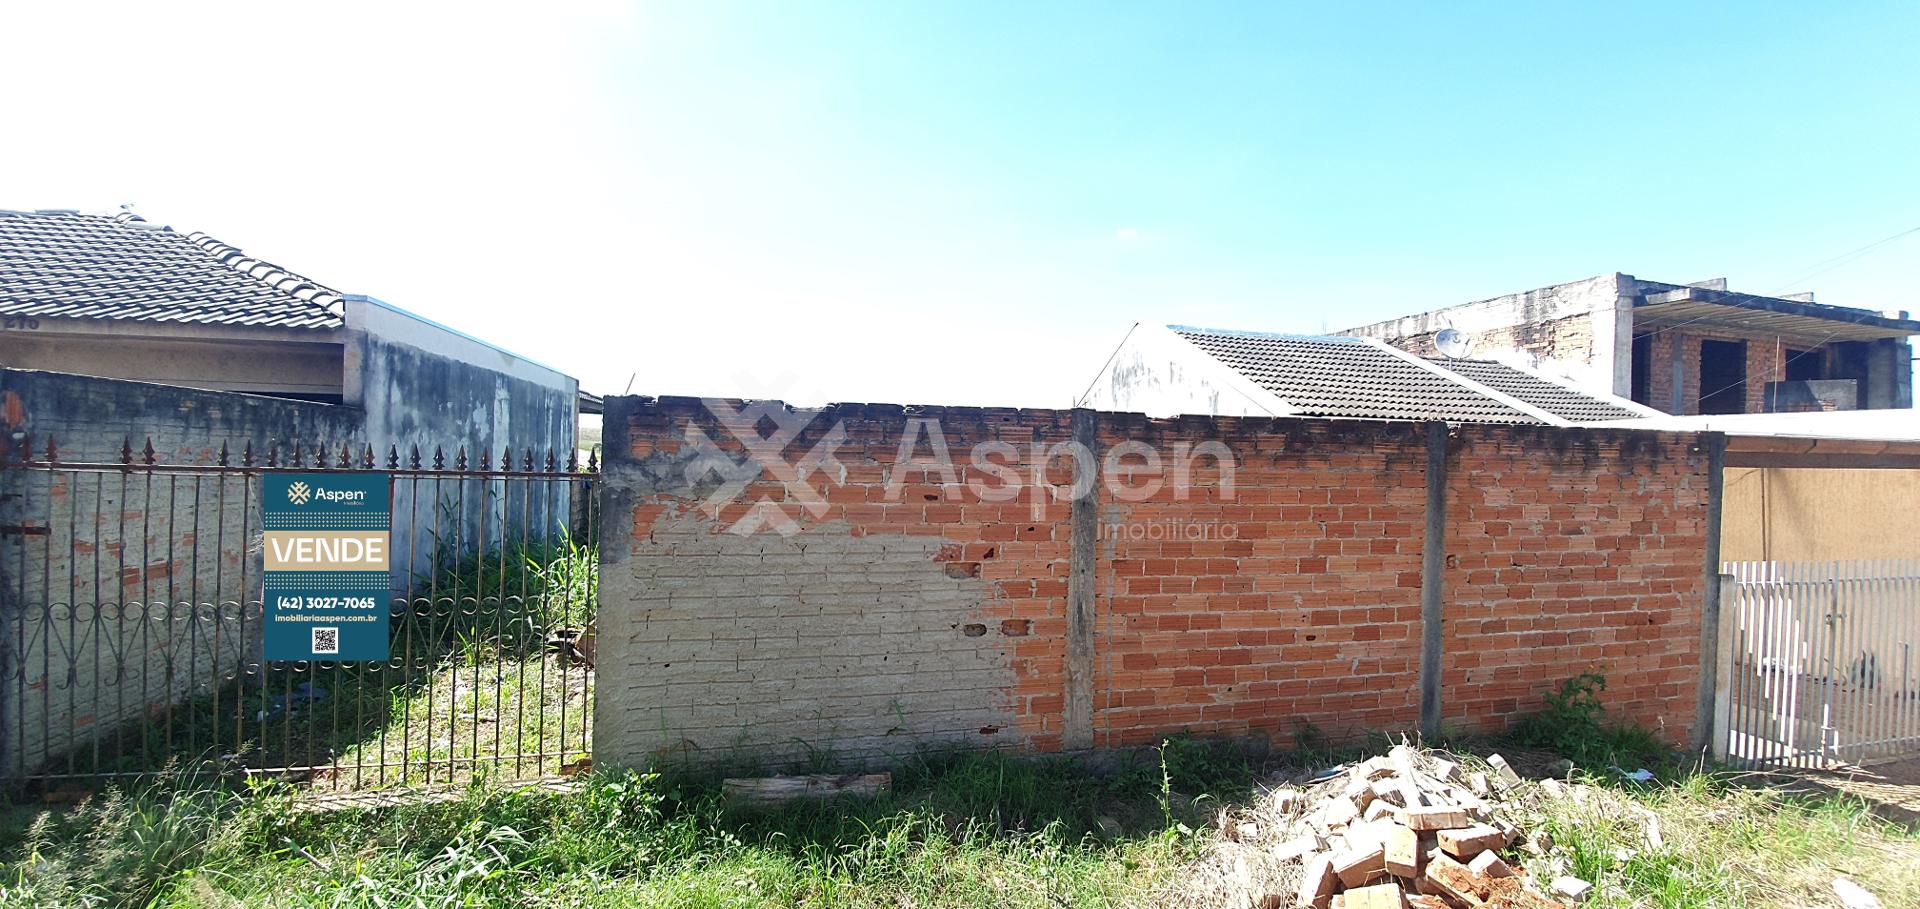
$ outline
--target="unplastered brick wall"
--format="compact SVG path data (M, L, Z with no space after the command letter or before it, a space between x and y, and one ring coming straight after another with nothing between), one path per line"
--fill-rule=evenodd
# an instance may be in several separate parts
M1255 734L1284 741L1311 727L1330 735L1412 727L1418 719L1418 671L1425 456L1419 424L1214 419L1150 420L1134 415L1102 414L1098 448L1109 456L1123 445L1170 454L1179 446L1215 441L1230 451L1234 466L1226 472L1211 458L1197 458L1184 496L1163 470L1147 470L1145 454L1102 458L1120 489L1159 487L1142 501L1130 502L1106 488L1101 491L1096 606L1095 744L1117 746L1147 744L1179 729L1220 736Z
M1443 682L1445 715L1450 728L1492 732L1539 708L1540 694L1577 672L1592 669L1605 672L1610 710L1673 741L1685 741L1692 727L1699 674L1708 503L1705 458L1691 436L1644 433L1572 433L1550 430L1461 427L1448 473Z
M1644 333L1652 335L1647 373L1649 405L1678 414L1698 414L1702 392L1711 393L1719 389L1701 387L1702 342L1709 340L1746 342L1745 378L1740 395L1745 413L1760 413L1765 411L1765 390L1767 383L1784 379L1789 350L1800 351L1817 349L1831 338L1703 329L1698 326L1676 329L1654 326ZM1676 380L1679 394L1675 395Z
M1290 741L1304 733L1336 739L1419 724L1431 430L1426 424L1214 418L1161 419L1083 412L844 405L798 413L774 403L618 397L608 403L595 751L599 762L785 763L826 755L849 760L883 759L930 746L1015 746L1044 751L1143 744L1179 732ZM1588 668L1608 674L1610 704L1678 742L1693 730L1706 550L1707 460L1694 436L1465 425L1440 434L1445 477L1439 699L1448 728L1494 729L1533 709L1557 681Z

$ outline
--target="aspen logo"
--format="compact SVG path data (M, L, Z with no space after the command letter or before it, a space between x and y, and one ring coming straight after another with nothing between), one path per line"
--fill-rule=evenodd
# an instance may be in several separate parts
M386 473L344 470L336 472L270 472L262 479L262 534L258 542L263 571L263 652L268 660L353 662L386 659L390 656L391 577L390 478Z
M345 504L364 504L367 500L365 491L357 489L332 489L310 486L306 483L296 481L287 485L287 498L290 503L296 505L304 505L314 500L325 502Z

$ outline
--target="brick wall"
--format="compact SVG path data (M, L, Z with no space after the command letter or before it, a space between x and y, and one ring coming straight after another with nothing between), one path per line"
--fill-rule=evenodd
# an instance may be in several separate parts
M1745 382L1742 389L1743 413L1764 413L1765 389L1768 382L1785 379L1786 351L1816 349L1824 339L1769 334L1698 330L1697 326L1676 330L1664 330L1657 327L1650 329L1654 336L1649 345L1650 359L1647 368L1649 406L1681 414L1698 414L1701 392L1714 390L1701 388L1700 371L1702 340L1746 341ZM1681 359L1679 409L1673 411L1676 355Z
M844 405L790 418L776 406L675 398L610 400L595 740L597 759L613 765L669 760L784 762L822 751L853 760L903 753L927 744L1008 744L1040 750L1141 744L1178 731L1289 740L1308 727L1336 739L1376 730L1413 730L1419 719L1428 447L1421 424L1097 415L1090 440L1099 480L1076 508L1071 483L1092 474L1065 447L1076 438L1070 412ZM1616 709L1680 742L1694 723L1708 469L1691 436L1469 425L1455 429L1448 458L1441 705L1449 728L1493 729L1534 708L1550 685L1587 667L1607 672Z
M1589 666L1605 670L1611 709L1673 741L1685 741L1691 728L1699 675L1707 506L1705 455L1691 452L1693 436L1462 427L1458 452L1449 464L1445 588L1445 714L1450 728L1494 731L1540 706L1539 694Z

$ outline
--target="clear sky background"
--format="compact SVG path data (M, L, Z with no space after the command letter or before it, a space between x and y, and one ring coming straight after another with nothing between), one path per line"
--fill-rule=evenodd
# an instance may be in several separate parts
M1136 320L1311 333L1613 271L1680 283L1725 275L1736 289L1765 293L1814 289L1822 303L1920 311L1920 232L1835 264L1828 261L1920 223L1920 4L1407 4L601 3L520 7L29 3L0 10L0 207L108 209L130 201L149 219L207 233L346 292L370 294L574 374L599 393L783 396L790 400L1066 406Z

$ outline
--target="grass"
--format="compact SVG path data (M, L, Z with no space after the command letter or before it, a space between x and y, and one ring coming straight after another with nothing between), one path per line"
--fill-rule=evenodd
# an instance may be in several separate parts
M799 804L772 811L728 810L713 781L631 773L592 775L572 794L474 784L458 801L319 813L296 810L296 791L285 784L261 784L242 794L188 777L97 799L11 832L0 855L0 907L626 907L1090 907L1164 904L1211 837L1212 808L1248 798L1257 775L1273 772L1226 748L1178 738L1158 750L1098 770L1071 758L1020 757L1002 752L919 756L896 769L894 793L875 801ZM1749 778L1669 766L1652 784L1625 783L1613 774L1583 778L1580 800L1560 802L1539 822L1565 853L1565 870L1600 884L1588 908L1773 909L1829 904L1832 877L1850 875L1891 906L1920 905L1920 834L1876 817L1859 799L1801 794L1749 785ZM1646 839L1646 817L1657 817L1664 843L1656 849Z
M1868 803L1846 795L1818 795L1747 785L1743 776L1702 772L1686 773L1645 786L1593 778L1587 802L1561 802L1543 826L1570 858L1569 873L1601 885L1586 906L1596 909L1655 906L1665 909L1781 909L1834 903L1831 880L1845 874L1868 888L1888 907L1920 905L1920 832L1875 816ZM1646 812L1657 818L1663 844L1656 849L1648 842Z
M130 795L107 795L64 816L41 818L8 852L0 884L0 906L314 907L657 906L1018 907L1099 906L1138 903L1190 856L1195 838L1159 809L1173 797L1145 771L1098 776L1072 760L1036 760L989 753L918 758L897 771L896 793L876 801L794 805L778 811L730 812L711 781L671 781L645 774L592 776L574 795L476 785L459 802L323 813L295 811L289 789L272 785L248 797L202 787L152 787ZM1244 786L1244 779L1220 782L1225 790Z

